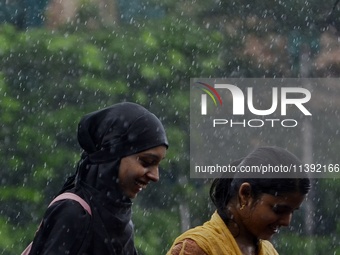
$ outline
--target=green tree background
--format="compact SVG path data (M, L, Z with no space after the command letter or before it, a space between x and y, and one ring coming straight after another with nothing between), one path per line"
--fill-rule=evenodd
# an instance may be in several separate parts
M32 239L46 206L61 187L67 176L73 174L80 154L80 149L76 140L76 126L81 116L86 113L122 101L132 101L142 104L162 119L168 134L170 145L166 160L162 165L161 180L144 191L134 202L135 240L140 254L165 254L175 237L188 227L198 225L208 219L213 209L208 193L211 180L189 179L189 79L195 77L337 77L340 72L340 63L335 56L338 49L338 8L333 1L300 0L276 1L185 1L156 0L152 1L134 1L137 5L116 1L121 17L118 23L108 24L101 17L95 1L82 0L76 13L75 20L52 29L44 25L43 11L29 13L31 9L42 10L48 5L48 1L31 1L30 9L20 17L14 15L23 7L17 2L0 1L2 22L0 29L0 148L1 183L0 192L0 254L19 254ZM274 243L281 254L339 254L340 226L339 213L340 179L321 179L314 182L312 202L314 210L304 207L296 213L292 226L275 238ZM329 163L339 163L339 105L340 85L326 88L314 88L318 98L312 106L314 117L312 123L314 132L313 151L317 158ZM256 133L239 139L239 143L230 145L246 152L256 145L272 143L288 146L299 141L286 141L279 133L258 142ZM306 215L312 215L313 232L307 231ZM327 122L318 122L318 115L327 116ZM332 134L327 142L323 139L325 134ZM303 62L304 55L308 56L307 61Z

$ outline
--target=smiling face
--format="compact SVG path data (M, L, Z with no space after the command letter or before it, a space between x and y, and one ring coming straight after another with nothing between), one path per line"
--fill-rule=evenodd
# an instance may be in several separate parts
M154 148L135 154L122 158L120 163L119 172L119 183L122 190L125 195L130 198L135 198L139 192L147 186L150 181L155 182L159 181L159 165L161 161L165 156L166 152L166 146L159 146Z
M277 232L281 226L289 226L292 216L293 212L299 208L305 197L305 196L298 192L294 192L292 193L288 193L277 196L272 195L268 194L262 194L260 198L252 204L239 212L242 216L242 221L245 232L257 238L268 240Z

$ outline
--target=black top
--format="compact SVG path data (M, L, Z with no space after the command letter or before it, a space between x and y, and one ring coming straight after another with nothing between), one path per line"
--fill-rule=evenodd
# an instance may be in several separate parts
M34 239L30 254L59 255L63 254L80 255L88 254L103 255L132 255L137 254L133 239L133 225L131 221L131 200L123 194L118 183L118 172L121 158L133 154L162 145L169 147L163 126L157 117L139 105L131 103L120 103L84 116L78 126L78 142L84 150L75 175L68 180L59 194L66 191L75 193L81 197L90 205L92 212L91 217L78 202L71 200L65 200L59 201L49 207L44 216L41 226Z

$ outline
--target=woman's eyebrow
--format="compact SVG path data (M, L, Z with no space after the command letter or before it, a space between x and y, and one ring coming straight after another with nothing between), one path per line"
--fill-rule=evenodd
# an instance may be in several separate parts
M296 210L297 210L301 207L293 208L291 206L284 204L277 204L275 205L276 207L277 208L289 210L293 210L291 211Z
M142 156L151 157L158 160L164 159L166 157L161 157L155 154L151 153L144 153L140 155L140 156L144 157Z

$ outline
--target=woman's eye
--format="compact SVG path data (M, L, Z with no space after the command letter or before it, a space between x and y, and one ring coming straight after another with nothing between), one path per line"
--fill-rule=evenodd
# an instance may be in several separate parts
M153 163L148 160L141 158L139 158L139 160L142 166L146 167L151 165Z
M278 208L274 206L273 209L273 210L276 214L280 214L280 210Z
M280 214L289 213L290 211L288 208L280 206L273 206L272 210L273 208L273 210L276 214Z

